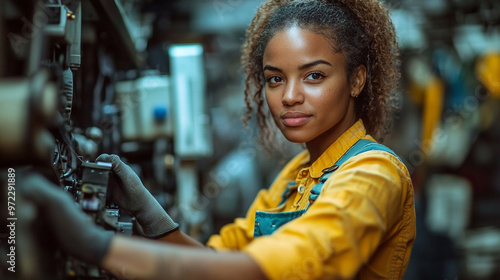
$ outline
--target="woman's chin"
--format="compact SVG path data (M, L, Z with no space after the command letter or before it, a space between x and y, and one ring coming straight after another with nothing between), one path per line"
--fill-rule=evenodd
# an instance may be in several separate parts
M293 143L305 143L311 140L307 135L299 135L296 133L283 133L284 137L289 141Z

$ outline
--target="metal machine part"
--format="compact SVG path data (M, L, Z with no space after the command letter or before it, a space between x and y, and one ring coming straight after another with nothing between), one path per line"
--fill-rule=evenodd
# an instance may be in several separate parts
M111 192L108 188L110 179L112 175L111 163L105 162L98 162L94 163L86 162L81 165L81 182L77 188L73 192L82 210L93 216L96 223L107 229L122 233L128 235L132 235L132 231L133 225L132 221L119 221L120 215L118 207L113 205L110 199L111 197Z
M172 116L171 85L169 78L165 75L148 75L134 80L117 82L116 87L116 92L117 100L121 113L121 123L122 139L125 141L152 141L161 138L170 138L174 135L173 120Z
M153 30L151 13L140 7L149 1L125 0L110 1L102 0L44 0L23 2L8 0L0 2L0 34L7 34L8 42L0 42L0 123L3 135L0 139L0 167L32 168L36 172L41 173L73 196L76 207L81 208L98 225L108 230L128 235L137 234L139 229L134 219L113 204L108 186L112 173L110 163L92 163L99 153L115 153L129 160L153 194L165 208L182 210L177 219L193 237L199 237L208 214L199 205L199 172L196 161L212 154L212 147L209 132L209 119L205 107L205 83L202 45L174 45L164 55L170 66L170 71L146 70L144 51ZM116 279L112 274L64 255L32 213L24 216L23 238L25 246L19 253L19 258L30 263L29 269L17 274L23 279ZM53 244L49 249L43 244Z
M93 219L96 224L108 230L128 235L136 234L136 226L133 218L123 212L110 201L108 185L112 166L108 163L92 163L100 149L104 137L102 128L87 124L77 119L86 109L81 80L83 7L81 0L54 1L48 0L20 2L12 0L0 3L0 32L9 40L0 43L0 126L3 135L0 139L0 166L42 174L71 194L76 202L75 206L80 208ZM20 268L16 274L8 274L4 279L116 279L113 275L95 266L78 261L62 253L50 236L50 230L36 218L37 210L18 194L17 201L23 210L17 211L19 223L17 260ZM3 230L0 230L0 251L4 251Z
M206 112L205 95L205 82L203 66L203 49L201 45L193 44L186 45L173 45L169 50L170 68L172 84L172 101L175 118L174 123L174 144L175 153L179 160L176 176L178 184L177 193L179 213L185 223L181 223L181 229L195 237L201 237L202 224L207 220L207 214L204 207L200 207L200 197L198 189L199 184L195 160L213 154L209 126L209 118Z
M103 162L92 163L86 162L81 165L82 173L82 181L81 186L78 190L78 200L83 210L87 212L99 212L105 209L108 191L107 188L112 166L111 163Z
M206 112L205 95L205 82L203 64L203 49L201 45L193 44L188 45L173 45L169 50L170 67L173 93L173 107L175 116L176 116L174 125L176 133L174 136L176 155L183 159L194 159L211 155L212 151L212 146L209 127L209 117Z
M57 107L57 89L54 83L49 81L47 71L39 71L36 75L31 78L24 78L0 80L1 87L0 88L0 128L4 135L0 140L0 158L11 159L18 162L24 161L28 159L39 159L48 158L54 147L54 140L46 128L50 124L54 121Z

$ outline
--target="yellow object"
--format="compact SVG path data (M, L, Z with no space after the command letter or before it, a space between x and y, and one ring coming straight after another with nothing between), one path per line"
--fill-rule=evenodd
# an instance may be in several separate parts
M500 53L492 53L481 56L477 61L475 66L475 70L479 80L486 88L491 95L496 98L500 98Z
M408 93L410 98L413 103L421 105L423 102L425 93L425 89L416 83L410 81L408 85Z
M361 119L347 131L321 155L319 159L309 166L309 155L307 151L302 152L289 162L281 172L269 190L261 190L244 219L240 218L222 228L220 234L211 237L207 245L219 250L241 250L248 253L258 264L269 279L351 279L358 275L363 279L402 279L409 261L411 250L415 236L415 218L412 183L406 167L395 156L383 151L370 151L351 158L328 178L318 199L312 204L304 215L284 225L271 235L253 238L255 211L278 212L295 211L305 209L308 203L309 193L320 177L324 168L330 167L360 138L374 139L367 134ZM282 208L276 208L281 200L281 195L288 182L295 180L297 188L301 186L306 187L302 193L295 190Z
M425 156L428 157L433 145L432 145L434 137L436 130L440 125L443 111L444 93L444 86L442 81L438 77L433 77L429 82L425 90L424 98L423 111L422 136L422 148Z

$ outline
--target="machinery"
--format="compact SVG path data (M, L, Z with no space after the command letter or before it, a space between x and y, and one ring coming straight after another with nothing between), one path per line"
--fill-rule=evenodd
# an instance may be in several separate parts
M130 235L140 232L133 218L110 202L108 185L111 175L111 164L94 161L100 153L114 153L120 155L141 177L145 185L181 225L182 229L196 237L202 235L201 228L207 216L196 206L198 199L198 188L196 160L209 156L212 152L209 129L209 118L205 111L205 83L202 45L197 44L168 45L160 57L168 67L164 69L155 69L148 64L145 50L153 32L154 14L144 10L149 1L66 0L20 1L9 0L0 2L0 110L0 168L1 186L0 241L1 279L116 279L111 273L65 256L50 241L50 231L36 218L36 212L15 190L14 175L18 184L27 173L40 173L73 195L76 204L98 224L106 229ZM9 270L9 219L16 219L16 274ZM3 209L15 210L11 215Z

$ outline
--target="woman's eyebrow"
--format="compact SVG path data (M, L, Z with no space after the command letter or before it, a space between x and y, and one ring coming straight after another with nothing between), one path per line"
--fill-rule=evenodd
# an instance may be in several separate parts
M332 66L332 64L324 60L320 59L300 66L299 65L298 70L302 70L305 69L321 64ZM280 68L269 65L266 65L263 67L263 71L269 70L270 71L283 72Z
M315 66L319 64L325 64L331 66L332 66L332 64L324 60L320 59L321 60L312 61L314 62L308 63L303 65L298 68L300 70L306 69L310 67Z
M269 70L270 71L284 72L281 69L273 66L267 65L266 64L263 68L263 71Z

